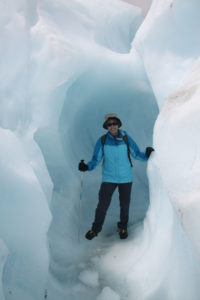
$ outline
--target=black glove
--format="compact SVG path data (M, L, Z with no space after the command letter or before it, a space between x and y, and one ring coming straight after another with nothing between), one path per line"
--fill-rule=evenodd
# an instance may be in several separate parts
M152 151L153 151L155 150L151 147L147 147L146 150L145 155L148 159L150 156Z
M84 163L84 160L80 160L82 161L79 163L78 169L81 171L83 171L83 172L88 170L88 165Z

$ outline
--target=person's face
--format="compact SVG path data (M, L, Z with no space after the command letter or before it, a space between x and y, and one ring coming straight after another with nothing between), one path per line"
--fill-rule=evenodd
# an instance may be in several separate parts
M116 119L109 119L107 123L107 128L111 135L116 136L114 135L118 135L118 130L119 126L118 128L118 123Z

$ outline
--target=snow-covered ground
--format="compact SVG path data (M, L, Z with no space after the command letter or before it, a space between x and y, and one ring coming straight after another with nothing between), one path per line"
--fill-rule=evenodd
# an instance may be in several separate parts
M200 44L200 4L198 0L154 0L147 14L150 1L121 0L32 0L0 1L1 14L0 23L0 106L0 164L1 168L0 177L0 300L43 300L64 300L68 299L99 300L199 300L200 292L199 182L200 162L199 122L200 64L198 59ZM76 167L80 159L90 160L96 140L104 133L102 126L104 115L109 112L116 112L122 121L123 127L136 141L142 150L153 144L155 150L148 163L134 162L134 178L130 216L129 239L120 241L116 229L119 214L118 195L114 195L103 230L92 242L85 239L84 234L90 228L96 207L99 187L101 180L101 167L83 176L83 190L80 215L80 175ZM80 239L78 239L78 223L80 222Z

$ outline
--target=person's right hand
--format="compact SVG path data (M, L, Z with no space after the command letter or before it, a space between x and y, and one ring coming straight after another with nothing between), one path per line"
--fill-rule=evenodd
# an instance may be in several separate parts
M155 151L154 148L150 147L147 147L146 150L145 155L148 159L150 157L151 153L151 152Z
M79 163L78 169L81 171L83 171L83 172L88 170L88 165L84 163L84 160L80 160L82 161Z

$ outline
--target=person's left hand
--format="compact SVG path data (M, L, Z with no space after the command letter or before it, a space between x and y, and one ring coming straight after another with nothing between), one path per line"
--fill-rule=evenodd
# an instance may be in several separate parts
M84 163L84 160L80 160L82 161L79 163L78 169L83 172L87 171L88 169L88 165Z
M154 148L150 147L147 147L146 150L145 155L148 159L150 157L151 153L151 152L155 151Z

